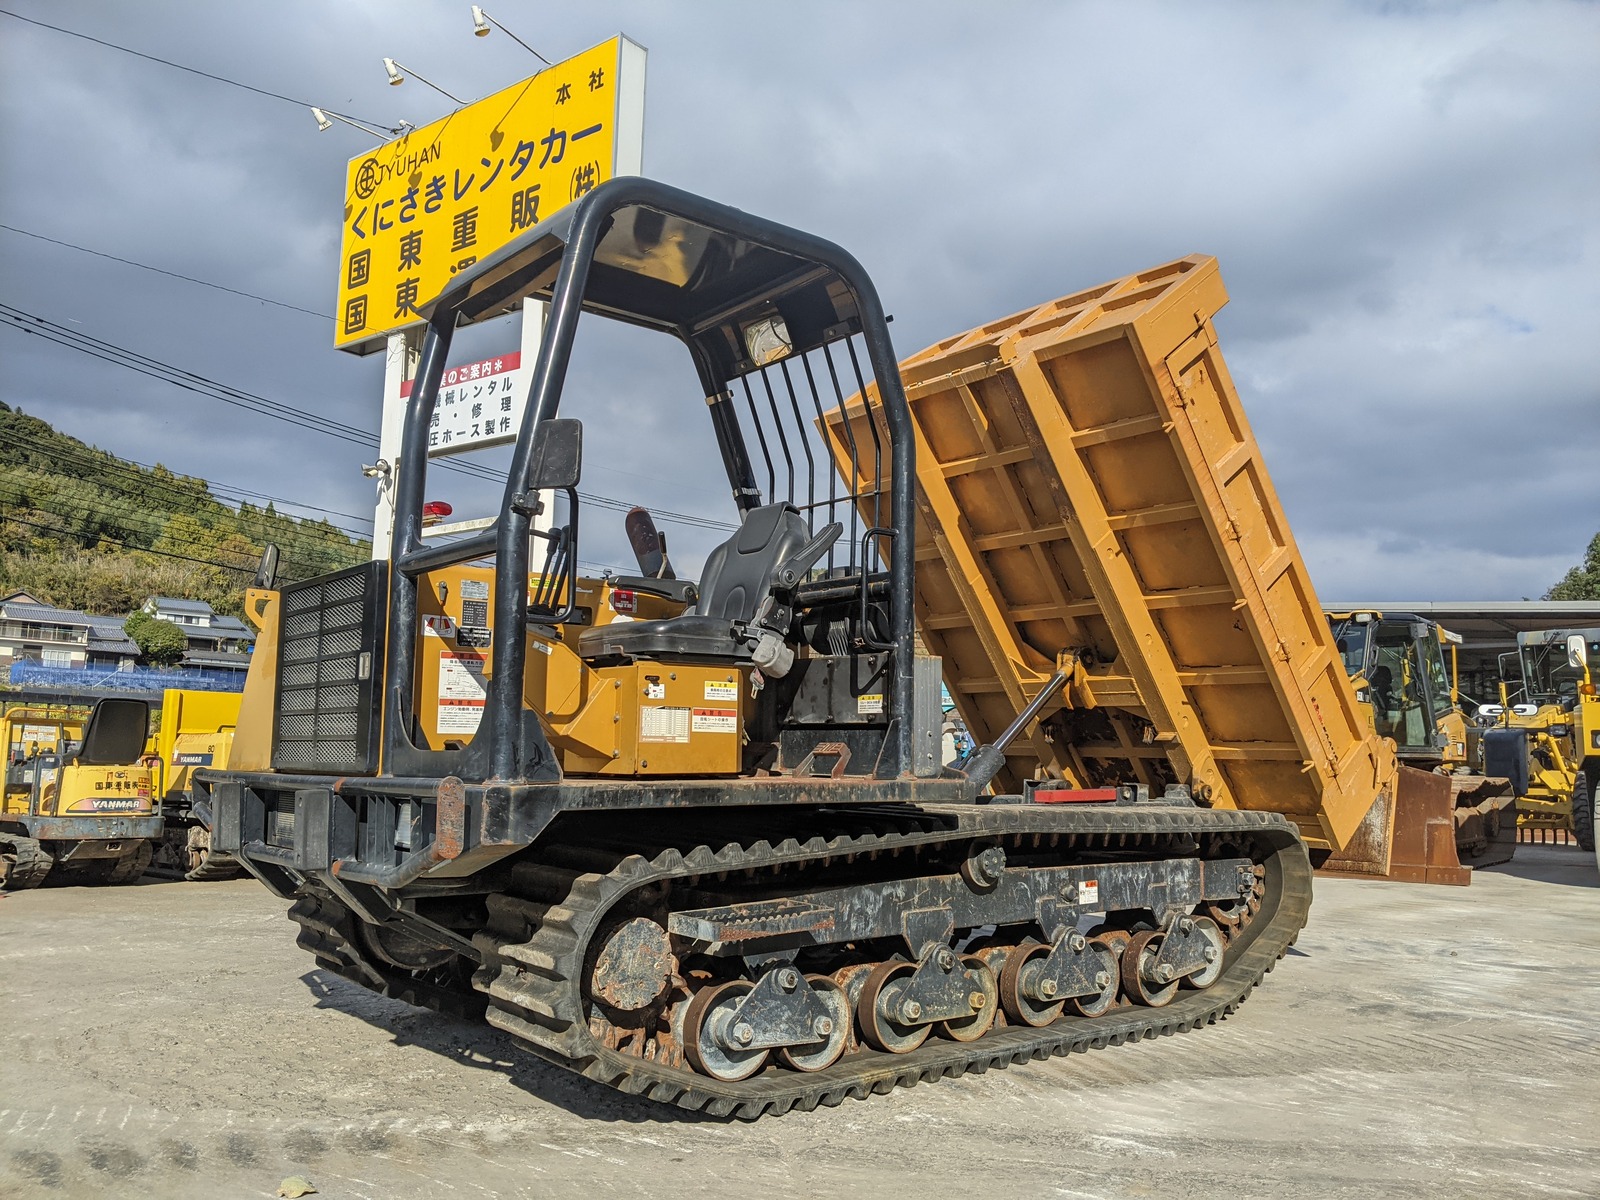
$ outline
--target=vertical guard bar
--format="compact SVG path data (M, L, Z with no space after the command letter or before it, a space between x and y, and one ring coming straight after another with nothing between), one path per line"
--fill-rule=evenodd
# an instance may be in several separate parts
M553 286L550 307L531 384L528 410L520 427L506 482L496 550L495 628L492 650L494 673L486 695L484 724L489 726L489 767L491 779L512 780L528 776L538 764L524 763L525 716L522 706L526 652L526 616L531 506L525 502L533 460L533 438L541 422L556 416L591 264L604 222L611 212L597 189L580 201Z

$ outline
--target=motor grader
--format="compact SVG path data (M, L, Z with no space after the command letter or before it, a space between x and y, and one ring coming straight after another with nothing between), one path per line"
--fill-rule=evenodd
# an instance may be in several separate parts
M1184 393L1223 375L1208 317L1222 300L1213 260L1194 258L1072 300L934 347L902 377L876 290L855 258L828 241L646 179L609 181L461 273L431 305L406 413L387 558L296 584L259 580L246 605L260 632L228 768L197 770L194 787L213 813L212 842L288 903L300 943L324 969L407 1002L485 1019L535 1053L615 1088L670 1104L746 1118L1206 1024L1234 1010L1292 943L1310 907L1310 860L1343 846L1394 772L1362 720L1241 416L1215 469L1245 473L1256 498L1193 491L1172 421L1156 409L1184 404L1166 364L1181 357ZM591 579L579 574L584 395L566 380L578 328L605 319L676 339L688 353L681 384L663 377L649 403L705 414L738 524L692 580L675 578L660 550L640 550L639 575ZM428 435L456 328L518 309L527 296L551 305L499 508L490 527L452 541L423 538ZM941 676L981 744L955 765L940 765ZM1099 453L1096 500L1061 456ZM1225 386L1205 402L1234 412Z
M1483 709L1492 724L1483 734L1486 767L1510 775L1517 793L1518 825L1533 838L1554 831L1565 831L1586 851L1596 852L1595 803L1600 791L1600 698L1594 681L1592 663L1600 658L1600 628L1519 633L1514 674L1502 658L1502 675L1522 680L1514 696L1502 682L1500 703Z
M59 712L18 707L0 713L0 745L6 748L3 801L0 805L0 891L38 887L49 875L54 881L117 884L132 882L147 869L163 830L163 817L156 809L151 768L140 761L148 733L149 705L145 700L116 698L97 701L86 721Z

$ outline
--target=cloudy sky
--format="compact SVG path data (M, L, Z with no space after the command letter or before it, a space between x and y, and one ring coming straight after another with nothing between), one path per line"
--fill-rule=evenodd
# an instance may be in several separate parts
M649 49L645 173L842 242L877 279L901 356L982 321L1192 252L1217 254L1233 300L1217 321L1226 356L1318 590L1328 600L1535 598L1573 564L1600 525L1600 70L1600 6L1587 3L716 3L498 3L490 13L552 60L624 32ZM342 124L320 134L306 109L0 15L0 249L0 302L118 346L348 425L377 428L383 363L332 349L335 296L345 161L376 143ZM171 0L0 0L0 9L383 125L433 121L451 104L415 81L389 88L379 59L391 55L468 101L500 89L540 65L505 35L472 38L468 5L450 0L279 0L269 5ZM358 470L366 452L0 326L0 397L122 456L330 510L350 529L368 530L373 490ZM585 490L678 512L730 516L684 359L602 339L581 345L567 410L590 418ZM586 520L584 560L629 563L616 513ZM307 310L236 296L40 240L55 239ZM692 568L714 536L667 524L681 563ZM448 475L431 491L480 512L489 496ZM516 347L515 324L501 321L470 342L487 354Z

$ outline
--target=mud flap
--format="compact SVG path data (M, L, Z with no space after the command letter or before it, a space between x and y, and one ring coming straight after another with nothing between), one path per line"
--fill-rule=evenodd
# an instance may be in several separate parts
M1359 876L1409 882L1464 886L1471 883L1471 869L1462 866L1457 853L1453 790L1448 776L1400 766L1393 785L1380 794L1344 851L1330 857L1319 870L1318 874Z

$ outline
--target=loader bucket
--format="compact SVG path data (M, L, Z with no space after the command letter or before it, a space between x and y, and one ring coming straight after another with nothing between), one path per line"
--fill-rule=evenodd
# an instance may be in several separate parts
M1451 777L1401 765L1391 785L1381 792L1345 849L1327 859L1318 871L1323 874L1356 876L1406 882L1461 885L1470 885L1472 870L1463 866L1457 851L1457 826Z

